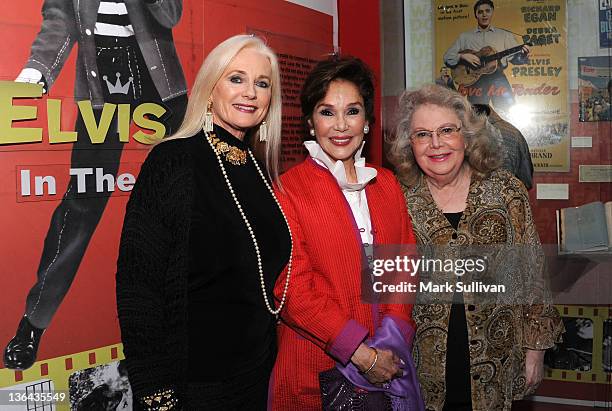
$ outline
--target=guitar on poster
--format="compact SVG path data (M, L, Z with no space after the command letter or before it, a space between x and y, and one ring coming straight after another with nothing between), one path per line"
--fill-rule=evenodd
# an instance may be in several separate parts
M532 47L532 44L526 43L498 52L492 46L486 46L477 51L466 49L459 52L462 53L469 53L477 56L480 61L480 65L472 65L462 60L455 67L451 68L452 78L454 82L465 87L473 85L483 76L494 74L499 68L499 62L502 58L512 56L522 52L525 45Z

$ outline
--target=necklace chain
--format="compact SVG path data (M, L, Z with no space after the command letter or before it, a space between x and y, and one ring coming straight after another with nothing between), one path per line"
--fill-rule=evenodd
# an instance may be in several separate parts
M268 299L265 286L263 267L259 246L253 229L236 195L225 168L221 159L220 153L213 141L217 138L213 133L205 132L206 139L214 152L229 191L250 235L256 255L261 288L265 304L269 312L273 315L278 316L285 304L290 280L292 264L293 248L293 239L287 218L271 186L268 182L263 173L251 150L248 148L248 153L264 183L278 207L283 217L289 233L291 245L289 260L287 266L287 275L280 304L276 310L273 309ZM226 155L226 160L230 162Z

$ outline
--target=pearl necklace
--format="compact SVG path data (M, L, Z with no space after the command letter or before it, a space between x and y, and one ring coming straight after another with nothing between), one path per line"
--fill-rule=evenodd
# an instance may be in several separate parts
M264 301L268 311L273 315L278 316L282 309L285 303L288 289L292 266L293 240L291 232L287 218L272 188L266 179L255 158L251 150L248 148L248 153L254 164L259 174L279 209L287 226L291 243L291 247L289 259L287 266L287 276L281 300L278 309L274 310L269 302L265 287L263 268L260 251L254 231L235 193L224 166L219 153L214 144L212 139L217 137L205 131L206 138L213 151L215 154L223 176L229 191L250 235L257 259L260 282Z

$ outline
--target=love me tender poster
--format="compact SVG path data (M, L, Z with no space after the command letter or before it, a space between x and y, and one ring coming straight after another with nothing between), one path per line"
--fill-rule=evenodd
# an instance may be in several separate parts
M569 170L569 123L566 0L544 0L536 2L524 0L492 0L493 6L488 2L441 0L434 0L434 33L435 38L434 75L436 82L455 88L473 103L490 105L494 110L520 130L528 142L535 170L541 172L563 172Z

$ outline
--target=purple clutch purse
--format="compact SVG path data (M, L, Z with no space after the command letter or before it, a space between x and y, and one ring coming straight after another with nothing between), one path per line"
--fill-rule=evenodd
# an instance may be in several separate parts
M366 411L370 410L393 411L391 400L384 392L371 392L357 387L346 378L336 367L320 373L319 378L321 392L322 408L325 411Z
M424 411L425 409L421 394L411 353L411 342L406 341L398 326L392 318L385 317L373 337L366 341L367 345L377 348L391 350L403 360L403 376L392 380L387 388L381 388L370 384L354 365L350 363L345 366L337 363L333 369L325 371L319 374L323 410L348 411L359 410ZM405 322L404 326L409 327Z

